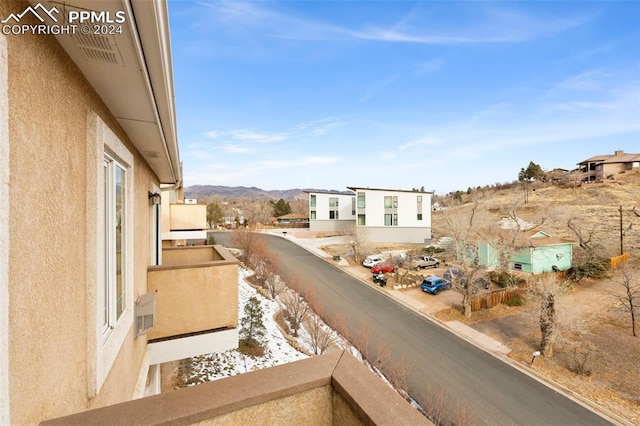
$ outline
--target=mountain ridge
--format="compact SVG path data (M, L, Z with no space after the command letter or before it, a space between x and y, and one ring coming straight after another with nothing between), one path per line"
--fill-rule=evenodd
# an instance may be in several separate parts
M264 190L256 187L236 186L210 185L192 185L184 188L185 198L201 198L217 196L234 199L241 198L283 199L285 200L306 199L305 191L316 192L332 192L346 194L353 194L349 191L343 191L307 188L297 188L282 190Z

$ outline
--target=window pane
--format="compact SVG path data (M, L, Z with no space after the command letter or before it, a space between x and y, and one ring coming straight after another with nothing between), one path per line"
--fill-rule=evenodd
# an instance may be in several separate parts
M126 183L125 170L116 164L115 169L115 228L115 262L116 272L115 279L116 319L119 318L126 307L124 279L125 240L124 236L125 226L125 187Z
M391 208L392 206L392 197L390 196L385 196L384 199L384 207L387 208Z
M366 203L365 202L365 193L358 193L358 208L365 208Z
M310 206L312 207L316 207L316 197L315 195L311 195L310 202Z
M109 327L109 283L111 279L110 266L110 252L111 228L109 225L110 209L111 201L110 193L109 163L105 161L103 164L104 182L103 194L104 196L104 242L104 263L103 306L102 312L103 316L102 320L103 332Z
M358 225L365 226L366 224L365 215L358 215Z
M315 220L316 218L316 211L311 211L311 215L310 219Z
M391 226L392 222L392 215L390 214L385 214L384 217L384 225L387 226Z

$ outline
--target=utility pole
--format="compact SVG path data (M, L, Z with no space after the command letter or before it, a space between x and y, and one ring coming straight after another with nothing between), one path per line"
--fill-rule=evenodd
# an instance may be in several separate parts
M620 205L619 208L619 219L620 239L620 255L622 255L624 254L623 243L623 229L622 210L622 205Z

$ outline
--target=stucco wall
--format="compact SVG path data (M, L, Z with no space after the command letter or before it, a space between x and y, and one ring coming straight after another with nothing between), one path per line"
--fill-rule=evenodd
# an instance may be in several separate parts
M188 246L182 247L167 248L163 249L163 259L162 266L171 266L196 264L218 260L222 260L222 256L211 246Z
M134 297L146 291L146 267L149 261L149 209L147 191L156 179L96 94L54 38L49 36L7 35L9 84L9 194L10 200L9 227L12 238L9 250L9 312L10 324L9 347L9 379L11 418L12 424L33 424L41 420L129 399L133 393L136 379L143 362L145 338L134 339L131 330L97 397L88 399L88 332L87 288L96 283L87 283L88 272L96 268L86 254L86 243L98 237L87 232L87 208L85 194L98 189L87 186L87 118L89 111L95 112L113 131L134 155L135 182L134 197ZM28 2L9 0L0 3L0 17L25 10Z
M384 242L401 243L422 244L431 245L431 227L422 228L393 226L379 227L373 227L367 226L358 228L366 230L366 237L364 237L367 242Z
M200 266L188 268L149 267L148 280L149 291L157 290L156 301L156 324L148 333L149 340L224 327L236 327L238 322L238 309L237 264L229 264L217 266Z

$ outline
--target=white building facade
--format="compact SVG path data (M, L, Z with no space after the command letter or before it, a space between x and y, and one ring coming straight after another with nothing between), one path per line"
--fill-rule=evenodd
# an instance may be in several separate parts
M364 231L366 240L372 242L412 243L431 245L431 211L432 193L420 191L349 187L356 195L356 210L355 214L356 226L359 231Z
M310 231L316 231L329 232L333 231L342 232L348 231L354 227L356 219L356 199L355 194L348 194L336 192L308 192L309 198L309 224Z

